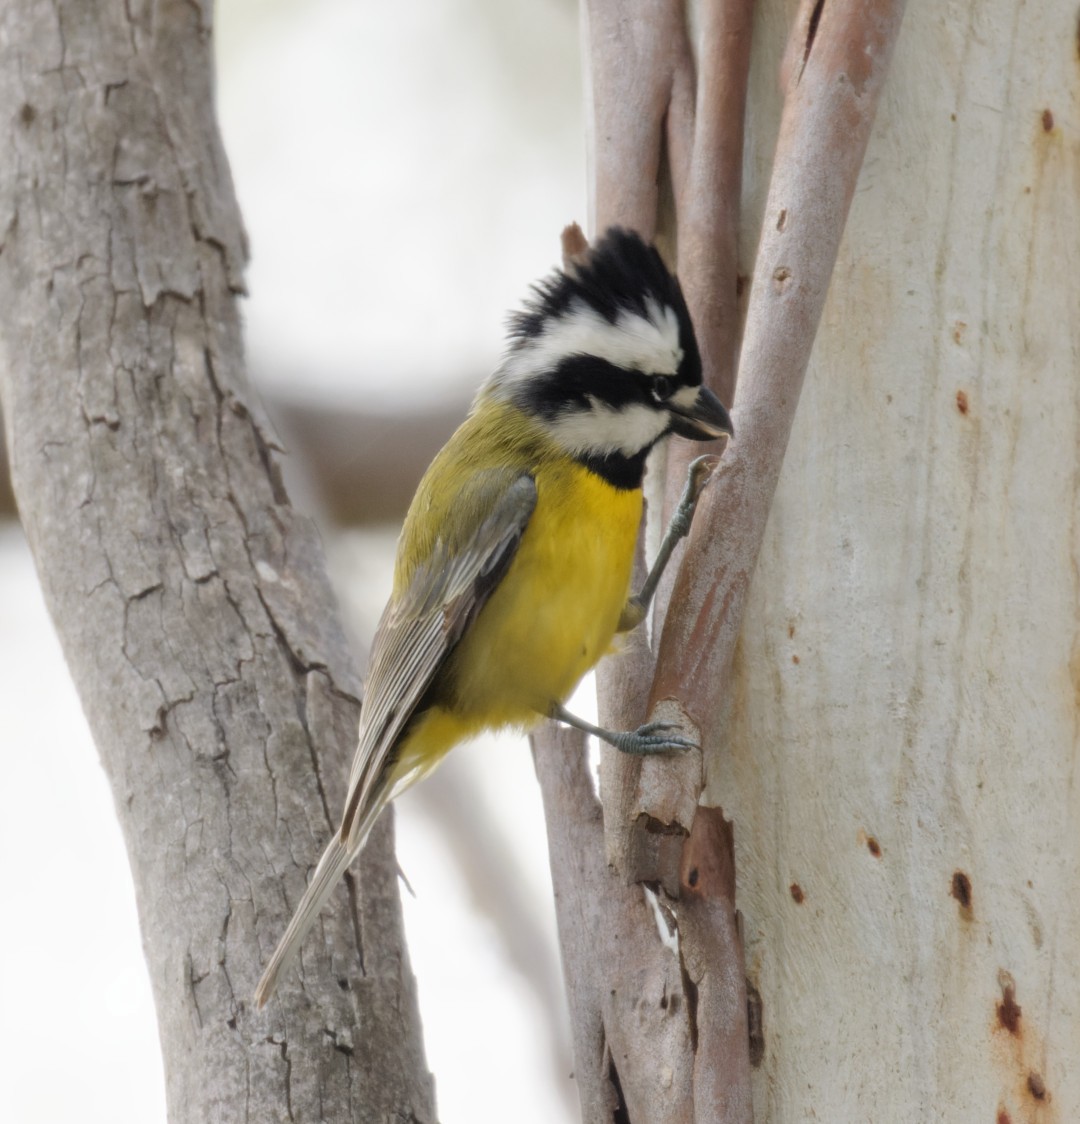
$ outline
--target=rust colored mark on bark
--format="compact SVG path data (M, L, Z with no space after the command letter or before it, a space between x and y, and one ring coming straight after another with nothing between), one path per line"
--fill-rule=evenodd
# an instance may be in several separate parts
M1053 131L1055 122L1053 113L1048 107L1042 111L1041 119L1043 131L1049 133Z
M999 1108L996 1118L996 1124L1012 1124L1010 1114L1003 1108Z
M954 321L952 335L955 343L960 344L967 329L967 323L961 320Z
M1011 976L1006 972L1002 971L999 975L999 982L1002 992L1002 1000L997 1006L997 1017L999 1025L1015 1036L1020 1036L1020 1023L1022 1008L1016 1001L1015 994L1015 984Z
M1034 1098L1041 1101L1046 1099L1047 1093L1045 1083L1041 1075L1035 1071L1031 1071L1028 1076L1027 1083L1028 1090Z
M972 888L969 876L961 870L956 870L952 876L951 895L955 898L966 913L971 914Z
M774 271L773 278L775 286L778 291L783 291L791 277L791 270L787 267L781 266Z
M969 408L969 402L967 393L961 389L956 392L956 402L957 408L962 415L967 415Z
M788 627L788 633L789 639L793 639L796 631L795 624L791 623Z
M882 854L882 848L876 838L872 836L868 836L867 841L867 847L870 853L876 858L881 858Z
M792 663L796 665L800 664L800 657L796 654L792 654Z
M804 902L805 898L804 892L801 887L797 882L793 882L789 888L792 899L794 900L796 904L801 904Z
M698 807L694 825L682 850L682 890L693 895L722 898L734 902L735 886L733 824L725 819L720 809Z

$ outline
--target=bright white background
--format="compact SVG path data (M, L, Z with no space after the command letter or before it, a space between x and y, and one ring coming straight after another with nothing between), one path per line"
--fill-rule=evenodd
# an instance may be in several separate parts
M216 26L221 124L253 250L246 313L251 366L256 379L277 392L405 408L476 385L497 358L505 313L556 259L561 225L585 217L581 99L575 6L567 0L434 0L408 5L335 0L219 0ZM124 851L109 792L36 586L32 565L17 527L0 528L0 724L5 772L0 838L4 920L0 938L0 1119L17 1124L157 1124L165 1118L155 1024ZM576 1117L571 1061L534 986L509 962L503 942L450 855L450 845L427 818L422 795L399 801L399 857L417 897L404 896L410 952L419 980L426 1044L443 1124L497 1122L548 1122ZM458 749L444 768L445 778L494 811L520 878L549 972L556 956L541 808L526 745L513 739ZM328 541L343 599L360 635L385 596L391 534Z

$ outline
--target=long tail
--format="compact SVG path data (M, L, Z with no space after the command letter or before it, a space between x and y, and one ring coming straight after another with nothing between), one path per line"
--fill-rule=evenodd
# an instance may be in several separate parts
M359 854L375 821L387 803L386 799L378 799L367 813L353 843L347 847L341 843L340 832L336 832L322 855L314 874L286 930L272 956L257 986L254 996L256 1006L262 1008L274 994L281 975L296 956L305 937L319 915L329 896L351 863Z

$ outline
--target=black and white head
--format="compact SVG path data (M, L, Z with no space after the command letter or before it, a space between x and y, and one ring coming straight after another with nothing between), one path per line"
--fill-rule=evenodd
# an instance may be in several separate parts
M731 418L717 397L702 385L702 363L682 290L656 250L631 231L611 227L575 264L539 283L526 307L512 318L510 350L485 392L508 400L539 422L559 446L619 487L639 487L649 451L670 432L699 441L732 434Z

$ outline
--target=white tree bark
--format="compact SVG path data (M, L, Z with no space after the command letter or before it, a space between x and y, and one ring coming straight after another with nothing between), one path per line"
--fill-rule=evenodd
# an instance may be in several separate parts
M760 1120L1010 1122L1080 1120L1080 799L1074 779L1080 742L1080 117L1076 5L970 0L959 4L910 3L842 245L746 611L735 667L735 696L722 751L709 758L707 797L735 820L739 908L744 916L748 971L763 997L765 1055L755 1075L755 1106ZM758 10L750 97L747 246L758 228L779 104L776 76L787 4L761 4Z

